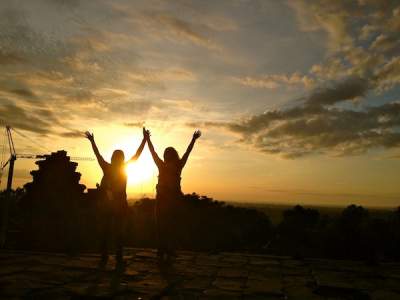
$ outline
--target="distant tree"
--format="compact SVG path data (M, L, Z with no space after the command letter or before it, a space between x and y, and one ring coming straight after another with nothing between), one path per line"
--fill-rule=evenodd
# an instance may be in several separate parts
M284 254L288 254L296 256L310 256L316 242L315 234L315 230L319 223L320 217L318 210L310 208L305 208L300 205L296 205L296 206L283 212L283 218L277 229L280 241L280 250Z
M397 208L394 213L396 218L400 221L400 206L398 207Z
M175 208L179 213L176 219L176 230L175 235L181 249L202 250L250 250L261 249L270 239L272 226L269 219L265 214L254 209L250 209L233 206L221 201L216 201L209 197L192 193L184 196L180 206ZM130 244L136 246L154 246L155 236L156 232L155 227L156 222L154 212L155 201L151 199L143 199L136 202L132 207L132 217L129 222L130 233L128 236Z
M300 230L307 228L311 228L317 225L319 221L320 215L317 209L305 208L297 204L293 209L288 209L283 212L283 220L282 225L285 226L294 227Z
M359 206L352 204L344 209L341 215L340 220L341 226L343 226L347 231L347 229L352 231L357 230L367 221L369 217L369 213L367 209L366 209L361 206Z
M342 257L354 259L359 258L365 259L369 256L368 252L369 245L366 239L365 233L367 232L369 225L369 211L361 206L359 206L352 204L344 209L337 222L337 235L334 239L336 245L340 245L340 247L335 247L337 254Z

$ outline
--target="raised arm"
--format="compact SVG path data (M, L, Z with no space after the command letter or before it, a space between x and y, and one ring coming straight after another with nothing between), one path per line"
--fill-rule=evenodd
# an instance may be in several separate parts
M159 157L155 150L150 138L150 132L149 130L145 130L146 134L145 135L148 145L149 149L154 161L158 168L160 168L162 166L163 162Z
M92 148L94 153L101 168L104 170L108 164L104 159L100 153L96 144L94 140L94 135L88 131L86 131L85 134L86 138L91 142Z
M181 159L181 164L182 168L184 167L193 148L196 141L201 135L201 131L198 130L194 132L192 139L186 151Z
M147 133L144 127L143 128L143 137L142 141L135 154L135 155L132 156L129 161L134 161L138 159L142 152L144 148L146 141L146 135Z

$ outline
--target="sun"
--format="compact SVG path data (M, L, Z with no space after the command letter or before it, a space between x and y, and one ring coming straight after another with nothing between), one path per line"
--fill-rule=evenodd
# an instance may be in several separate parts
M149 151L146 146L143 150L138 160L128 163L125 168L125 171L127 175L127 188L129 193L138 193L138 187L140 191L151 191L155 185L156 177L158 172L157 168ZM132 145L132 140L136 140L141 141L135 136L128 138L124 137L120 139L115 143L113 143L112 152L116 149L121 149L124 153L127 160L134 154L136 150L138 145ZM110 151L110 158L112 154Z
M126 171L128 178L128 185L135 185L143 183L151 180L156 172L156 168L153 160L150 154L146 151L147 152L143 152L137 161L126 164Z

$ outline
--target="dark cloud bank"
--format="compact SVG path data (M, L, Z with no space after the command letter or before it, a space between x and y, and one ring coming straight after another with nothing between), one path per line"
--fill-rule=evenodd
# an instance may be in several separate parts
M369 86L368 81L355 77L351 77L314 90L309 96L302 99L303 104L284 110L272 110L258 115L254 115L245 120L235 122L223 123L208 122L201 125L223 127L242 136L241 141L252 145L260 151L271 154L279 154L287 158L295 158L310 154L327 154L337 156L365 154L369 149L400 147L400 102L394 102L372 107L368 107L361 109L344 109L343 101L355 100L367 93Z
M54 123L57 123L58 121L50 111L43 109L27 111L11 102L0 98L1 103L0 110L0 125L4 126L7 124L13 127L24 130L40 134L45 135L50 133L50 129Z

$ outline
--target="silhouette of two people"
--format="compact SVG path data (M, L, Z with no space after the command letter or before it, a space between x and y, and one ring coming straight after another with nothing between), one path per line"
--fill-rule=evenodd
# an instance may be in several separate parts
M175 255L175 250L178 243L176 234L178 230L176 220L179 216L179 208L182 203L183 195L181 188L181 174L196 141L201 135L201 131L195 131L191 141L184 155L180 158L177 151L172 147L166 148L163 156L164 160L161 159L156 152L150 138L150 131L143 128L143 139L135 154L126 163L123 150L115 150L112 155L111 163L106 162L100 153L94 139L94 135L89 132L85 133L86 137L91 143L94 153L103 172L103 175L99 189L102 206L102 218L101 247L102 261L105 265L108 259L108 249L113 242L116 249L116 255L117 265L123 265L123 249L128 207L126 191L127 179L125 168L127 163L137 160L141 154L147 141L150 152L159 171L156 200L156 209L158 252L159 258L169 260Z

